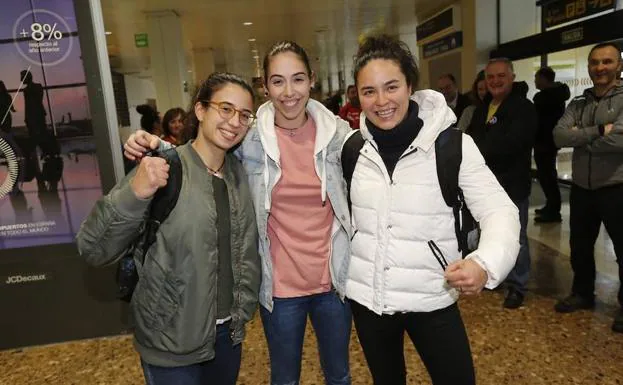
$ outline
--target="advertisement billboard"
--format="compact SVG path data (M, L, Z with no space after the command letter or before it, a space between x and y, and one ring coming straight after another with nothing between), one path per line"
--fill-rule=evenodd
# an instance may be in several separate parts
M73 0L13 0L3 3L0 15L0 135L0 250L59 244L72 243L80 224L96 200L102 195L102 191L93 135L93 129Z

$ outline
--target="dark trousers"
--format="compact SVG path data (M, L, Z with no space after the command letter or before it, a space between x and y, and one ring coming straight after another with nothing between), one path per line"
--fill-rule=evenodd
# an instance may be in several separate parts
M356 302L351 300L351 307L356 330L375 385L406 385L406 370L404 356L404 332L407 332L428 371L434 385L475 385L475 377L473 363L469 343L459 309L456 303L446 308L430 312L414 313L401 313L389 315L379 315Z
M509 273L505 281L508 287L520 292L521 294L525 294L530 274L531 266L531 259L527 231L529 211L529 198L525 198L524 200L515 203L519 211L520 226L520 234L519 239L520 247L517 259L513 268Z
M558 184L558 176L556 168L557 150L536 150L535 148L534 157L537 169L537 177L546 199L545 212L553 214L560 214L561 206L561 197L560 188Z
M229 330L230 322L217 326L215 346L215 358L211 360L191 365L180 367L162 367L149 364L142 361L142 365L146 383L148 385L235 385L237 380L241 362L241 344L234 345L231 339Z
M612 240L618 264L620 282L623 282L623 184L592 190L586 190L574 184L571 189L570 202L570 237L571 263L574 274L572 292L586 298L594 298L596 271L594 253L594 247L602 222ZM623 307L623 285L619 288L618 297L619 302Z

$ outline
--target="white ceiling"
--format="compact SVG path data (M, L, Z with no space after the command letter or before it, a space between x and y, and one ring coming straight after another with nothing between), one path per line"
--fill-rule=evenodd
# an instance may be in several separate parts
M122 73L137 73L142 76L150 76L149 49L135 48L134 33L147 33L147 13L156 11L174 10L181 18L188 67L192 68L192 50L212 49L226 62L227 70L250 77L255 75L257 65L252 50L257 48L260 59L273 42L284 39L294 40L306 48L311 58L317 62L315 70L322 72L330 65L329 57L341 60L352 55L356 47L358 36L371 30L380 30L394 34L414 34L418 19L422 20L457 0L101 0L106 30L112 33L107 37L109 54L113 68ZM253 22L252 26L242 26L245 21ZM250 43L248 38L255 38L256 42Z

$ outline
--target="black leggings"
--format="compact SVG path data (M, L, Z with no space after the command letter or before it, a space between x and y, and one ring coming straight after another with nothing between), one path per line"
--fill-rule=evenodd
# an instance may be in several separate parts
M406 385L406 372L404 356L404 331L406 330L428 371L434 385L475 385L475 377L473 363L469 343L459 309L456 303L442 309L430 312L414 313L402 313L380 316L355 301L350 300L355 327L375 385Z

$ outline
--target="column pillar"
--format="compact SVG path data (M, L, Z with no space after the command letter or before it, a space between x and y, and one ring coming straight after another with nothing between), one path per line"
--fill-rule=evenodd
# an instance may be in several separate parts
M204 80L212 73L215 71L215 61L213 51L211 48L195 48L192 50L193 56L193 76L194 84L198 85Z
M183 39L181 21L179 15L173 11L162 11L148 12L147 17L149 46L151 59L151 67L153 71L153 78L156 90L158 110L163 114L166 110L176 107L186 108L190 101L188 81L189 77L183 46Z

